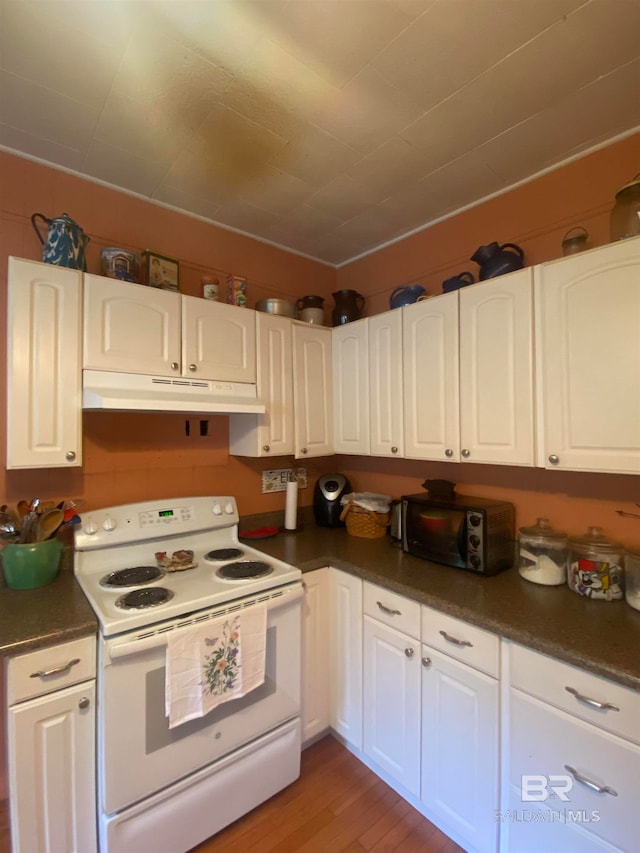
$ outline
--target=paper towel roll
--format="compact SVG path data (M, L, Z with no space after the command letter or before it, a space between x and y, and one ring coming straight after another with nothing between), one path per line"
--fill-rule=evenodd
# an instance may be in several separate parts
M285 522L284 527L288 530L295 530L297 526L297 506L298 484L297 480L291 480L287 482L286 492L285 513Z

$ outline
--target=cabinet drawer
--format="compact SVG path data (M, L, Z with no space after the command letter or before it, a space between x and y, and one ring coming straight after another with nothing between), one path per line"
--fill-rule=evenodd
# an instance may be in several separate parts
M381 622L415 638L420 639L420 603L381 587L365 582L364 587L364 613Z
M640 761L640 748L611 734L573 717L517 690L510 690L509 772L510 802L523 811L537 811L545 806L574 823L597 838L623 850L636 850L640 824L638 820L637 795ZM536 823L539 845L537 850L559 850L554 823ZM567 767L571 767L584 781L577 780ZM595 786L609 789L597 791Z
M9 659L7 673L7 689L9 705L72 685L81 681L95 677L96 667L96 636L87 636L70 642L45 648Z
M498 636L456 618L422 605L422 641L434 648L442 651L454 658L494 677L498 677L500 662L500 641Z
M580 718L621 736L640 744L640 693L631 689L513 643L510 647L510 668L512 685Z

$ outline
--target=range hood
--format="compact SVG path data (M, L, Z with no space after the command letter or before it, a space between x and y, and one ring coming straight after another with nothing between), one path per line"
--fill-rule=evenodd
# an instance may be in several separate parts
M258 401L256 386L252 384L220 381L132 374L93 370L83 370L83 401L82 406L84 410L133 411L142 412L148 411L163 412L213 414L250 413L266 413L265 403Z

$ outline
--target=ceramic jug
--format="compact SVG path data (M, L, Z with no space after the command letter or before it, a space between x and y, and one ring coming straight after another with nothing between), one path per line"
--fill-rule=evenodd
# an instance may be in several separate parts
M495 241L487 245L479 247L470 258L480 265L479 280L484 280L517 270L522 268L524 263L524 252L517 244L507 243L500 245Z
M365 297L354 290L344 289L332 294L335 302L335 306L332 312L332 321L334 326L342 325L361 317L365 301Z
M299 298L297 301L297 306L299 313L308 308L323 309L324 298L314 295L309 295Z
M50 219L39 213L34 213L31 218L32 225L43 247L42 256L43 262L80 270L86 271L86 264L85 249L90 238L85 235L81 227L65 213L58 217ZM47 236L45 241L36 222L39 217L47 226Z
M418 301L419 297L425 293L425 288L418 284L395 287L391 294L389 302L391 310L393 309L414 303Z
M465 271L445 280L442 285L442 290L444 294L458 289L464 286L475 283L474 275L470 271Z

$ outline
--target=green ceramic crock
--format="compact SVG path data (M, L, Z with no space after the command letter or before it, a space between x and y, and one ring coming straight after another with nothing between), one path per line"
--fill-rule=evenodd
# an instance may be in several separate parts
M6 583L9 588L22 590L36 588L48 584L54 580L59 571L61 551L64 545L57 538L29 544L8 544L0 553L3 571Z

